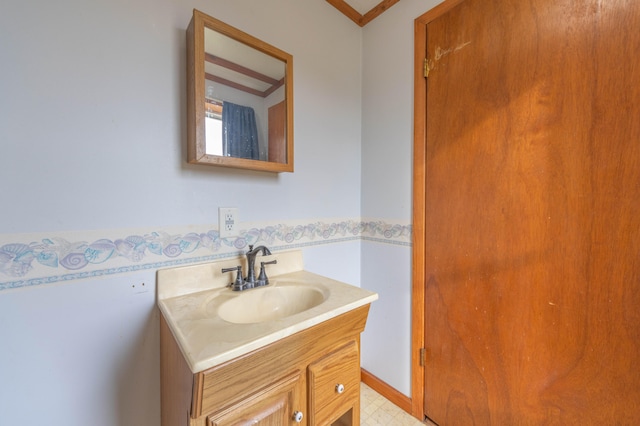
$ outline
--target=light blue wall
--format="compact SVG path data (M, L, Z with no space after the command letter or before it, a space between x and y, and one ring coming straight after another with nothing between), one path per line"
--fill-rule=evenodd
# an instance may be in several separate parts
M3 181L3 207L0 233L23 233L216 224L218 206L239 207L242 221L252 222L333 217L356 217L360 216L361 74L361 29L343 20L336 10L323 2L227 0L92 0L31 1L7 0L2 3L0 17L2 68L0 111L2 147L0 165ZM287 51L294 56L295 173L275 174L186 165L186 52L185 31L195 7Z
M156 273L147 271L101 279L80 280L59 285L51 285L30 289L4 291L0 293L0 343L0 424L5 425L47 425L159 426L159 315L155 305L154 283Z
M414 20L438 4L441 0L402 0L363 28L362 168L361 213L363 217L383 218L390 223L410 223L412 219L412 182L414 43ZM375 238L365 238L362 243L362 256L361 273L363 286L371 286L380 296L379 303L372 305L370 323L363 336L363 350L362 363L364 367L407 396L411 395L411 350L420 350L411 346L411 244L388 244Z
M382 82L362 65L384 61L398 43L412 43L412 14L419 1L402 1L363 31L324 1L268 0L92 0L31 1L7 0L0 7L0 51L2 74L0 81L0 177L2 181L0 231L0 424L27 424L151 426L159 424L158 315L155 305L155 269L196 260L210 260L240 249L207 246L203 235L217 228L217 207L238 207L244 230L255 230L279 248L302 246L308 270L380 292L381 302L373 308L363 340L363 366L408 395L410 357L405 335L400 335L390 351L381 351L390 329L405 327L410 277L406 269L410 253L410 137L411 81ZM293 54L294 62L295 174L276 174L186 165L185 30L195 7ZM402 93L386 112L400 115L383 127L367 105L387 91L392 83ZM373 35L396 27L411 25L376 57ZM66 255L100 247L91 263L76 265L61 262ZM150 250L158 241L184 249L175 257ZM146 240L139 257L126 250L130 235ZM286 239L296 225L310 231L305 237ZM199 236L197 249L187 254L194 235ZM391 13L401 13L403 19L381 20ZM397 149L387 152L389 132Z

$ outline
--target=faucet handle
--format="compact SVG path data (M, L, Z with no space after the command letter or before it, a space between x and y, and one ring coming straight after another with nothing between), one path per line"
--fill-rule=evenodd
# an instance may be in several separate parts
M237 267L225 268L224 267L221 271L224 273L230 272L237 271L236 277L234 282L229 284L228 286L231 287L233 291L240 291L244 289L244 283L242 277L242 267L243 266L239 265Z
M260 262L261 264L259 275L258 277L256 286L264 286L269 284L269 281L265 271L265 265L273 264L277 264L277 259L274 259L274 260L266 262Z

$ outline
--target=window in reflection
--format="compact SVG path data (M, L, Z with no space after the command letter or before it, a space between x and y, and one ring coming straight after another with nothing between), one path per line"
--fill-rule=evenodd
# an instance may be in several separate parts
M207 142L206 147L206 154L222 156L223 154L222 129L222 102L212 99L205 99L205 133Z

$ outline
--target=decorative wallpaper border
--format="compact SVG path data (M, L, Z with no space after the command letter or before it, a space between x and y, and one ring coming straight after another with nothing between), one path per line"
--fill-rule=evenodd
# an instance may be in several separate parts
M357 240L363 240L407 246L411 245L411 224L391 224L381 220L343 220L332 222L316 221L309 223L274 224L242 230L237 238L221 238L217 229L198 232L191 230L172 232L165 230L135 233L126 236L90 238L85 234L69 242L69 236L35 236L29 235L29 239L12 236L5 242L6 236L0 235L0 290L16 288L145 270L169 267L233 257L246 250L249 245L265 244L275 251L324 244L329 244Z

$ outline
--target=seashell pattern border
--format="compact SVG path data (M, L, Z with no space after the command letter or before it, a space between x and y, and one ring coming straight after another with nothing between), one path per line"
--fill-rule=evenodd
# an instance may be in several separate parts
M250 245L265 244L274 251L350 241L363 240L411 247L411 224L390 223L382 220L348 220L268 224L242 230L236 238L221 238L217 229L197 231L158 230L133 233L122 237L108 238L102 235L98 238L76 233L72 236L63 234L54 236L27 235L28 237L0 235L0 291L2 290L144 270L148 270L216 260L238 256Z

